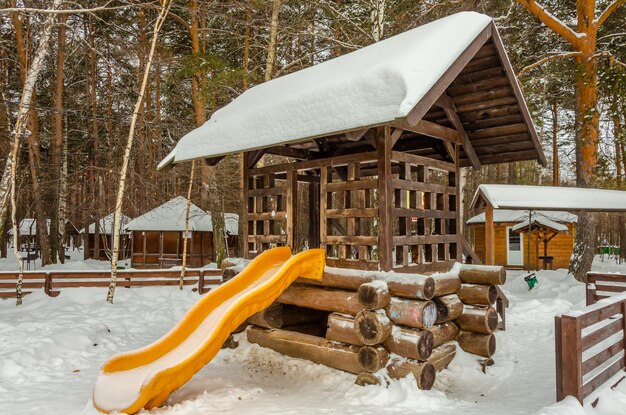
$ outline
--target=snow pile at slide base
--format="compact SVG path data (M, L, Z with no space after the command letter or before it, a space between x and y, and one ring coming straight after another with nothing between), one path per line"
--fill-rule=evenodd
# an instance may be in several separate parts
M555 405L554 354L554 314L584 307L584 285L575 281L563 270L538 272L539 284L529 292L521 271L510 271L504 289L512 303L507 314L507 331L497 333L498 348L494 359L496 363L483 375L475 357L459 350L449 369L439 375L433 391L418 390L413 379L393 380L388 387L376 386L359 387L353 384L355 376L306 361L287 357L247 342L244 334L235 335L241 345L235 350L224 350L189 382L170 396L168 406L153 410L152 414L183 415L214 413L261 414L308 414L331 413L358 414L394 414L407 413L466 414L610 415L626 413L626 381L611 389L623 374L619 374L591 397L583 407L571 397ZM98 415L91 402L92 389L101 365L114 354L149 344L169 330L198 298L197 293L165 287L147 287L136 289L118 288L114 305L105 303L106 289L90 288L64 289L58 298L50 298L38 291L26 297L23 306L16 307L11 299L0 302L0 414ZM596 260L593 268L599 271L626 272L626 267ZM600 399L595 409L590 404L598 395Z

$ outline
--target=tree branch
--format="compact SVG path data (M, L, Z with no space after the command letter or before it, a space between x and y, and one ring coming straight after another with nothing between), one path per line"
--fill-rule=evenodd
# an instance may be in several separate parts
M151 1L134 4L128 4L120 6L109 6L114 0L108 0L104 5L91 8L67 9L45 9L22 7L6 8L0 9L0 13L12 13L16 12L21 13L32 13L55 14L67 14L90 13L111 10L123 9L133 7L140 7L153 4L155 1Z
M580 52L563 52L558 54L552 55L545 57L534 63L523 68L518 74L518 78L521 78L527 72L550 61L567 58L579 55L582 53Z
M567 41L578 49L579 41L587 35L581 34L576 32L567 26L566 24L550 13L542 6L534 0L516 0L520 4L533 14L543 23L554 32L560 35Z
M626 0L614 0L601 14L598 19L594 22L596 29L600 27L619 7L626 3Z

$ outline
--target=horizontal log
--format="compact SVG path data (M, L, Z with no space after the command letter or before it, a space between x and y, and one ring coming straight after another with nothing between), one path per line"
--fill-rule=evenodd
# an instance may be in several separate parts
M461 330L466 331L485 334L490 334L497 328L498 320L498 315L496 309L492 307L486 308L471 306L464 306L462 314L455 320L455 322Z
M453 341L442 345L438 347L434 348L430 356L427 361L432 364L437 372L441 371L447 368L454 358L456 354L456 345Z
M457 294L461 301L466 304L489 306L496 302L497 295L497 290L495 285L466 284L462 284Z
M437 297L455 293L458 291L461 286L461 281L459 277L450 273L441 273L443 274L433 275L433 279L435 286L434 297Z
M416 274L393 274L388 278L384 279L391 295L401 297L423 300L428 300L432 298L435 292L435 282L431 276ZM357 291L361 285L381 278L381 274L377 272L359 271L349 270L349 275L327 270L324 272L322 280L297 279L298 283Z
M450 294L440 297L436 297L432 300L437 307L437 319L435 324L441 324L445 322L457 319L463 311L464 305L456 294Z
M427 362L416 362L396 359L392 361L387 368L388 373L390 378L395 379L400 379L412 374L414 375L416 382L418 388L424 390L430 390L434 384L436 377L436 372L434 366Z
M489 358L496 352L496 339L494 334L483 334L461 331L457 337L457 341L460 347L466 352Z
M360 286L357 291L359 300L364 307L369 310L382 309L389 305L391 298L387 284L381 280L376 280L371 282L365 283Z
M357 335L357 331L355 328L354 317L348 315L337 313L330 313L327 322L327 329L325 337L329 340L360 346L364 345Z
M309 360L322 365L352 373L357 375L365 371L373 371L362 367L360 361L360 347L339 344L320 337L280 329L270 330L257 327L252 327L247 330L248 341L271 349L288 356ZM368 363L368 368L373 368L376 364L375 358L376 352L364 352L365 357L362 359Z
M501 266L480 265L462 264L459 276L463 283L483 284L496 285L503 285L506 281L506 269Z
M393 325L383 310L363 310L356 315L353 324L354 329L359 342L365 345L377 345L385 342L391 333Z
M427 330L420 330L399 326L394 326L392 330L389 338L385 341L384 346L391 352L404 357L422 361L427 360L431 354L433 347L433 336L431 332Z
M426 301L402 299L392 298L390 304L386 309L388 317L394 322L401 325L422 329L426 329L432 327L435 323L437 316L437 306L431 301Z
M248 319L248 323L266 328L280 328L319 321L323 318L325 314L318 310L303 308L295 306L278 303L272 303L269 307L255 314Z
M453 322L445 322L445 323L433 326L427 330L433 335L433 347L437 347L447 342L454 340L457 336L459 332L458 326Z
M363 305L359 301L357 292L352 291L348 291L301 285L291 285L275 300L280 303L295 305L301 307L324 311L337 312L354 316L360 311L364 309Z
M358 360L360 365L364 371L372 372L376 372L386 366L388 362L390 357L388 352L385 348L381 347L364 346L359 349L358 356Z

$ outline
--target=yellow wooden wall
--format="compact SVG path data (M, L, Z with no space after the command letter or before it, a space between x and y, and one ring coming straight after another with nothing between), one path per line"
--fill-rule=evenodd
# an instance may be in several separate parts
M554 268L568 268L574 244L575 228L575 224L567 224L569 231L568 233L563 232L554 237L548 244L548 255L554 257ZM517 223L494 223L495 259L495 265L507 266L506 227L513 226ZM478 256L484 261L485 255L485 224L476 224L472 225L474 232L474 249ZM531 239L530 261L533 269L537 267L536 242L536 238ZM523 248L524 264L526 266L528 242L525 235L523 235ZM539 243L539 256L543 256L543 243ZM538 267L542 269L542 261Z

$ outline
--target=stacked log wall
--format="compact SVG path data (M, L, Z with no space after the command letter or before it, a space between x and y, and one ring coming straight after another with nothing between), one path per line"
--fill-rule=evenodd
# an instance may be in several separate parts
M299 280L285 290L271 306L247 320L252 326L248 331L249 341L293 357L303 358L358 375L357 384L376 384L380 379L373 373L385 368L389 378L398 378L413 374L420 389L430 389L434 384L436 373L446 369L455 357L458 345L466 352L490 359L495 351L495 332L499 317L493 307L496 297L496 286L505 283L504 268L466 265L456 265L450 272L432 275L388 274L350 270L344 274L337 270L327 271L321 281Z

